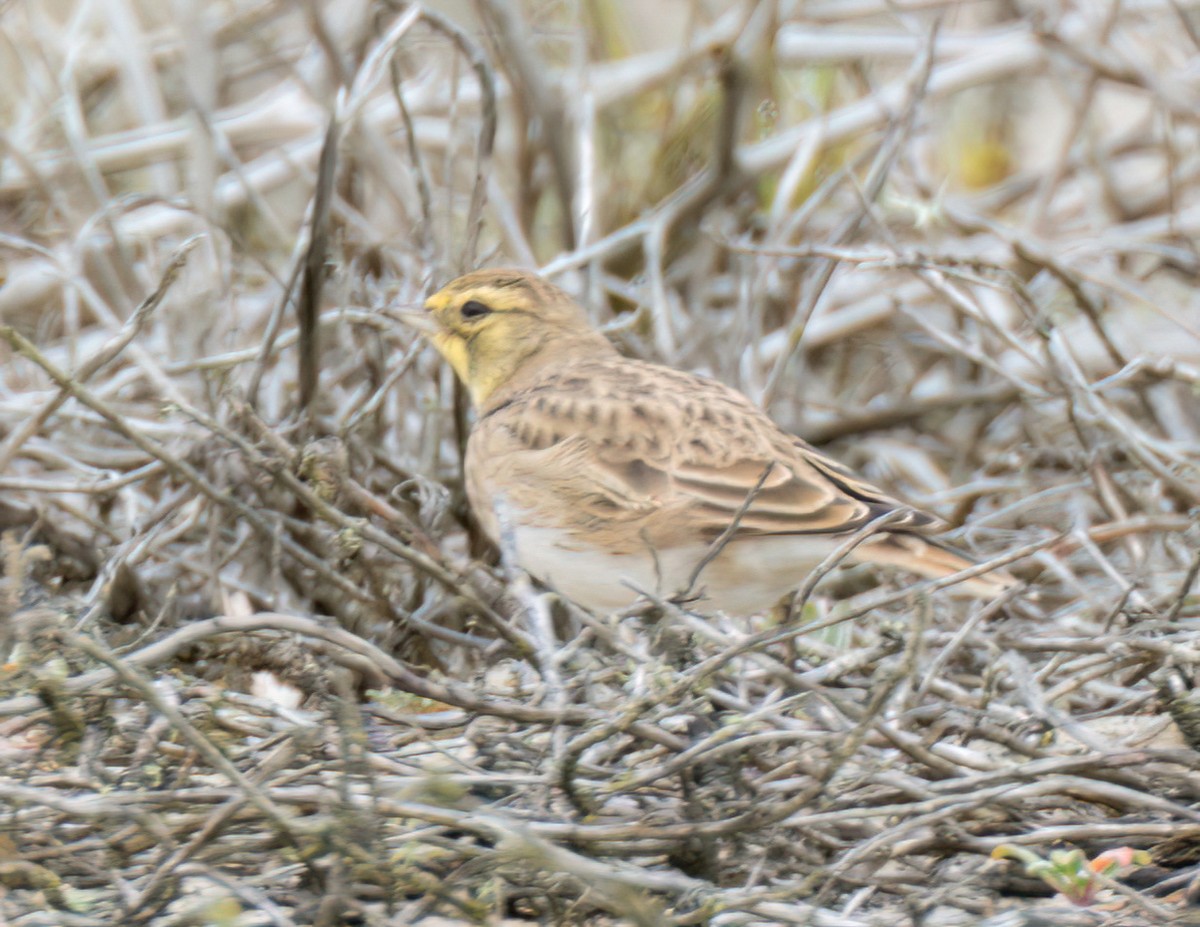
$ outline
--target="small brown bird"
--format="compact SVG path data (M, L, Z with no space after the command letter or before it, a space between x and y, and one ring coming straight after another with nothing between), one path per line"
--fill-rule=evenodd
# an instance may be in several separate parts
M852 551L851 559L894 565L927 577L943 577L974 565L971 560L921 536L943 527L935 517L906 507L774 423L743 395L711 379L621 356L566 292L530 272L504 269L476 271L455 280L430 297L418 322L470 391L478 415L467 446L465 466L469 500L485 531L498 543L508 528L518 564L540 581L587 608L603 613L632 603L640 590L667 597L682 593L700 597L698 607L745 615L769 609L800 586L811 569L851 534L882 515L900 510L896 520ZM1001 595L1015 580L994 571L962 582L965 591L984 598Z

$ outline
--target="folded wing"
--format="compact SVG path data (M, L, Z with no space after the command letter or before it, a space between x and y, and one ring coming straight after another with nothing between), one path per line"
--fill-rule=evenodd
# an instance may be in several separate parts
M493 409L476 426L471 449L485 484L489 469L507 471L494 483L510 487L510 504L539 513L539 519L567 519L563 527L584 537L607 532L606 544L624 538L660 549L718 537L736 521L733 537L772 535L835 535L854 531L880 515L905 506L811 447L783 431L743 396L715 381L623 359L606 359L603 375L594 375L585 364L544 380ZM934 517L910 509L892 528L919 532L940 527ZM485 497L488 486L480 484L472 492ZM613 376L612 364L621 364L620 376Z

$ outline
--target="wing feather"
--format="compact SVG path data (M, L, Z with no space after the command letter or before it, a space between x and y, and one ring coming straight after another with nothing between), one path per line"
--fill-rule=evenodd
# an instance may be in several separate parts
M609 532L605 542L613 546L620 536L662 547L714 538L724 532L745 506L733 537L787 534L839 534L852 531L902 504L779 427L743 396L715 381L631 360L613 357L573 366L569 372L548 375L483 416L475 427L469 449L479 485L468 487L474 498L487 499L489 484L509 486L510 504L532 511L542 523L555 523L579 535ZM934 517L914 511L894 527L916 532L937 526Z

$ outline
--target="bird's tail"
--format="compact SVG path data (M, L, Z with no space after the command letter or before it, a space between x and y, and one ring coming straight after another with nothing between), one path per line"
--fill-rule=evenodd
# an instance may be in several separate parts
M939 579L978 565L976 561L940 543L913 533L894 532L869 540L858 547L851 556L860 561L895 566L931 579ZM961 581L950 588L980 599L995 599L1017 584L1018 580L1004 570L996 569Z

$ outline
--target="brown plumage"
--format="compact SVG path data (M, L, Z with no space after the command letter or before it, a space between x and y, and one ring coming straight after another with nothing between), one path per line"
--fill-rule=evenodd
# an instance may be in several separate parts
M499 542L504 524L511 528L517 561L531 574L587 607L603 612L630 603L640 590L668 596L687 591L702 596L700 605L739 614L764 610L802 584L809 570L852 532L904 505L778 426L743 395L711 379L620 356L567 293L535 275L516 270L484 270L458 278L427 300L431 338L470 390L479 414L466 451L467 492L486 533ZM921 536L943 526L934 516L909 509L853 552L852 558L896 565L925 576L941 577L972 566L972 561ZM1014 581L996 572L965 581L962 588L983 598L1000 594ZM725 544L687 590L695 570L720 538Z

